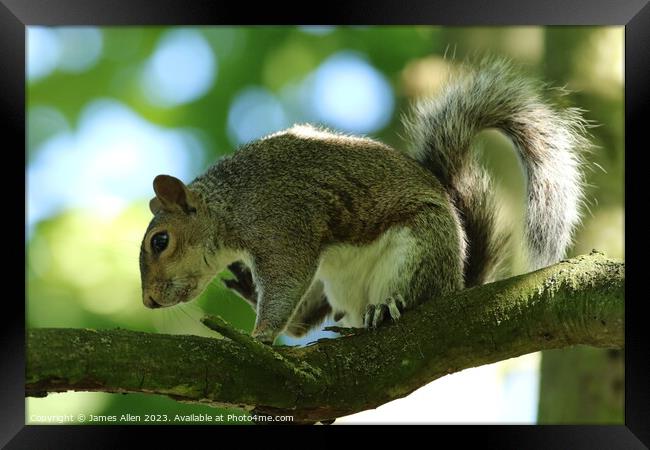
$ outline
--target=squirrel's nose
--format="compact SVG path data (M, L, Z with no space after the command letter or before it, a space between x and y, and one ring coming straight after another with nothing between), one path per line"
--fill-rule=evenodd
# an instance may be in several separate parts
M162 307L161 306L161 305L154 300L153 297L149 296L148 299L149 299L149 303L147 305L148 307L153 309Z

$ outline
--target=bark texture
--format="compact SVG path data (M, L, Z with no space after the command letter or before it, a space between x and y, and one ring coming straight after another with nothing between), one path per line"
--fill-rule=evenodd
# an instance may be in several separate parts
M434 299L405 313L400 320L371 331L341 329L342 337L318 341L305 347L269 347L252 340L217 317L206 317L203 323L223 334L223 339L144 333L125 330L51 329L29 329L27 334L26 396L42 396L50 392L76 391L137 392L167 395L180 401L235 406L264 413L293 415L296 421L314 421L330 419L372 408L407 395L416 389L447 374L541 350L583 345L605 348L622 348L624 344L624 264L594 252L534 272L462 291L441 299Z

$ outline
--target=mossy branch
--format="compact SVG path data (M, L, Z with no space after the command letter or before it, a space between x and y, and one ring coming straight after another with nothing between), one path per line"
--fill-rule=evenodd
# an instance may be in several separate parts
M80 391L161 393L182 401L234 406L269 413L294 415L296 421L312 421L330 419L372 408L401 397L430 382L447 374L541 350L579 345L620 349L624 344L624 263L614 261L594 252L534 272L459 292L445 298L433 300L405 313L401 319L376 330L345 335L337 339L323 340L305 347L265 347L218 318L206 317L203 323L222 334L224 339L169 335L120 330L54 329L30 329L27 333L26 396L42 396L49 392Z

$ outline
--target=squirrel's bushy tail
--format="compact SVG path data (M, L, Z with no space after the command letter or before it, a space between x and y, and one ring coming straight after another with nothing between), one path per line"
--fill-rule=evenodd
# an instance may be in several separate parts
M490 178L478 162L471 145L474 135L488 127L499 129L511 139L522 163L527 180L527 208L525 233L531 268L535 269L560 261L571 240L573 229L580 219L579 212L583 194L583 177L581 169L581 154L588 144L585 131L586 123L577 108L558 109L544 98L546 87L518 74L506 60L486 59L471 69L462 66L460 75L438 97L419 102L405 124L414 141L413 156L436 175L448 190L462 218L468 244L465 267L465 280L468 287L489 281L502 257L507 234L497 226L497 209Z

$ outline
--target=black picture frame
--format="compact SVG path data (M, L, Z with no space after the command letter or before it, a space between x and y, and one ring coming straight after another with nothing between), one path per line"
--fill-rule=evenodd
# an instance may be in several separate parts
M633 257L625 277L634 285L640 272L635 260L639 252L634 238L638 229L643 228L643 199L637 209L631 200L643 190L638 173L645 168L635 160L647 146L648 135L644 121L650 97L650 7L647 0L532 0L525 2L513 0L455 0L440 1L414 0L365 2L361 0L328 2L318 7L301 8L275 2L248 5L200 0L128 0L0 0L0 121L3 140L2 181L5 216L17 220L3 221L7 228L3 248L7 268L18 270L23 252L17 236L24 236L25 228L16 217L26 208L22 198L16 194L20 173L25 174L26 160L20 157L19 148L25 149L25 47L26 25L113 25L304 24L402 24L461 25L625 25L625 74L626 166L625 170L626 214L625 226L626 240L626 259ZM443 433L457 445L464 445L469 440L496 448L622 448L629 449L650 447L650 354L640 296L630 295L626 303L625 392L625 426L437 426L415 427L407 431ZM1 334L0 369L0 445L11 448L121 448L133 441L127 434L138 433L138 438L153 446L155 440L166 440L178 432L170 427L116 426L26 426L24 389L25 307L9 288L14 278L6 273ZM192 440L199 443L203 433L209 442L218 437L210 427L186 427L193 435ZM314 433L347 433L351 427L310 427ZM274 427L256 427L268 434ZM379 426L372 434L393 428ZM233 428L219 427L221 434Z

